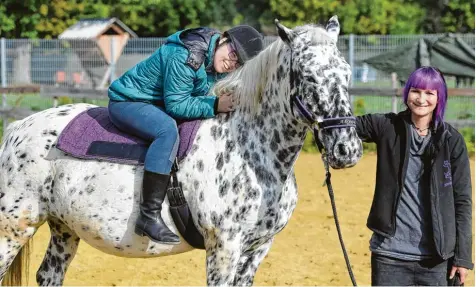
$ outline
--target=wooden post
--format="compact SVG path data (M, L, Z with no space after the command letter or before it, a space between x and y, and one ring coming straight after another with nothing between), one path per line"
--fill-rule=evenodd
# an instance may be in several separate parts
M397 107L398 101L398 86L397 75L394 71L391 75L392 81L392 87L394 90L395 92L393 97L392 95L392 111L393 113L397 113L398 111Z
M1 80L1 86L2 88L6 87L7 83L6 74L6 43L5 38L1 38L0 41L0 60L1 64L0 68ZM8 119L3 113L1 117L2 118L3 126L3 133L5 133L7 126ZM2 93L2 107L4 110L7 106L7 98L5 93Z

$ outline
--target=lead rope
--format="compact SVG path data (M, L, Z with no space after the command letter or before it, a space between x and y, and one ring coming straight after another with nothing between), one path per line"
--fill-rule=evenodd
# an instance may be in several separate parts
M345 260L348 272L353 285L353 286L357 286L357 285L348 256L343 239L337 214L337 211L335 203L334 194L331 182L331 174L329 170L328 159L328 154L326 153L324 148L318 137L318 130L314 128L314 137L316 144L320 150L326 173L325 177L325 181L322 186L327 185L329 195L330 199L335 223L342 251L344 255Z

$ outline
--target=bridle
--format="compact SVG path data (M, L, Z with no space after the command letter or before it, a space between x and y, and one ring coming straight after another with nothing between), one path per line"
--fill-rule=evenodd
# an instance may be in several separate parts
M291 113L294 113L293 107L294 105L311 126L313 128L314 138L317 146L321 154L326 173L325 181L323 185L327 185L328 190L333 212L335 224L337 229L339 239L346 263L349 275L352 282L353 286L357 286L343 240L337 215L337 210L335 204L334 195L331 180L331 174L329 170L328 157L329 154L325 147L319 138L319 131L328 129L350 127L356 127L356 121L355 117L339 117L323 119L322 121L316 121L311 111L310 113L303 103L299 95L299 86L294 76L293 69L293 52L291 48L290 69L290 91L295 87L296 91L290 98L290 103Z

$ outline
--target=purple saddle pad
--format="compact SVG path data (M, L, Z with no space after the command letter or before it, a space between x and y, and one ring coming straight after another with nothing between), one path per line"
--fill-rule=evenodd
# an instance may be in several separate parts
M103 107L97 107L85 111L77 115L66 127L59 136L57 148L66 153L74 157L84 159L101 160L119 163L138 165L143 165L148 147L150 142L121 131L110 121L107 108ZM190 150L194 139L200 125L200 120L182 122L178 127L180 138L180 142L177 156L178 160L182 160Z

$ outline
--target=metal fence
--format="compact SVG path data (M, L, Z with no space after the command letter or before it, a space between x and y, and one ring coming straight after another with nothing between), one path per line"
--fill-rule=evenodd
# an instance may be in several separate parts
M121 51L115 51L111 45L111 54L120 53L120 57L115 61L108 63L106 58L115 59L110 55L105 55L93 40L55 40L5 39L1 38L0 43L0 77L2 86L8 86L30 84L84 88L102 89L106 88L110 81L119 76L139 62L149 56L165 42L165 38L140 38L130 39ZM338 45L339 49L353 69L352 86L391 87L392 83L390 75L372 68L363 63L364 59L389 51L399 46L424 38L438 38L444 34L433 34L429 35L343 35L339 37ZM368 95L374 97L367 106L366 112L389 112L389 99L375 95ZM457 112L457 118L460 113L467 113L470 109L471 119L474 119L474 97L461 97L459 106L466 110ZM461 34L462 39L474 48L475 44L475 34ZM266 46L274 41L276 37L267 36L265 40ZM452 78L448 82L452 84Z

